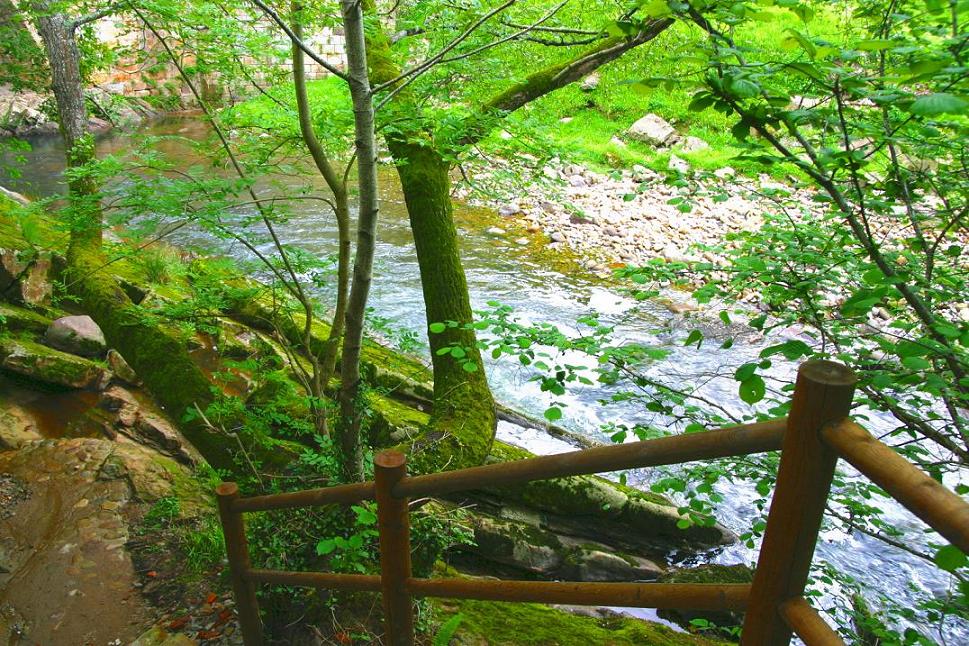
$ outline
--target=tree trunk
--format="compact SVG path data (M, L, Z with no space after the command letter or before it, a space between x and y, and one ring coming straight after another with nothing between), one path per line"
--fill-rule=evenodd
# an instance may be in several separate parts
M426 473L447 468L454 469L481 464L487 457L494 438L497 422L494 400L484 372L474 330L462 326L472 322L472 313L465 275L461 262L450 194L449 164L431 145L421 146L413 141L428 138L427 133L416 131L386 138L401 181L417 252L428 324L455 321L463 325L438 334L428 334L432 357L434 381L434 401L432 417L423 437L411 444L421 452L410 457L415 470ZM388 82L400 74L385 33L376 25L367 39L374 82ZM476 372L468 372L452 355L437 355L438 350L453 344L460 346L467 354L465 359L476 365ZM405 91L395 96L395 104L406 104L417 113L420 109L409 92ZM367 11L376 20L376 5L367 3Z
M456 321L459 325L438 333L428 333L434 376L434 404L428 432L420 456L414 456L414 468L423 472L481 464L489 453L494 439L497 421L494 399L487 381L474 330L469 327L473 317L465 274L461 262L450 194L449 163L431 148L388 138L388 145L397 165L416 247L428 324ZM438 350L456 345L465 351L465 357L459 360L448 354L440 354ZM475 366L473 372L464 365Z
M349 288L351 244L349 199L345 180L335 170L313 129L311 112L306 88L305 69L305 56L301 48L294 43L292 49L294 84L301 135L317 168L334 196L334 208L338 231L338 257L336 302L328 341L320 360L321 380L325 389L328 385L335 369L336 360L344 329ZM302 26L299 16L302 7L294 2L292 30L297 37L302 39Z
M51 75L51 85L57 107L60 131L64 141L68 167L74 169L83 167L95 159L93 136L87 130L88 117L83 92L83 81L80 69L80 55L73 20L64 14L55 12L45 0L38 0L33 3L36 26L46 51ZM70 253L80 247L88 249L100 249L102 237L102 215L97 186L92 177L83 174L69 181L69 195L71 204L69 224L71 233Z
M341 361L340 422L337 431L337 445L341 452L345 478L350 482L363 480L361 432L360 362L366 309L372 277L372 269L376 238L376 225L379 207L377 190L374 112L367 66L367 53L362 12L359 0L342 0L341 5L346 36L346 52L348 64L349 84L354 113L355 131L355 145L358 169L359 201L356 253L351 290L346 316L346 328Z

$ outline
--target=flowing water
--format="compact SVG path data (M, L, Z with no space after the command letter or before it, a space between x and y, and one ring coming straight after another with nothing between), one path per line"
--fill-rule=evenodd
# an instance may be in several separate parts
M606 323L616 323L619 336L628 340L667 347L673 354L652 368L656 375L672 376L685 387L700 386L703 396L725 405L734 414L742 413L732 375L737 366L754 359L768 341L757 337L739 338L731 350L720 350L717 342L704 343L702 349L686 348L681 344L691 325L658 304L638 302L599 282L558 272L531 260L511 239L469 233L475 210L458 206L456 212L463 260L475 309L485 309L492 299L513 307L521 322L551 322L564 331L576 331L576 319L594 309ZM426 324L416 256L399 187L392 168L381 171L381 213L371 307L395 329L411 330L422 344ZM859 579L868 591L879 591L903 605L912 605L920 590L944 597L955 583L920 559L859 533L822 532L815 559L825 559L838 570ZM599 400L611 394L607 388L591 386L574 389L556 400L566 403L563 426L605 441L599 429L603 423L660 424L664 420L629 404L600 405ZM37 198L61 192L63 159L59 139L34 140L20 179L4 178L0 167L0 184ZM497 399L539 418L551 401L515 360L487 361L486 369ZM278 229L283 239L322 256L335 254L336 227L331 213L306 200L295 216ZM751 485L723 483L719 488L725 499L716 512L719 521L739 534L747 530L759 514L752 503L758 496ZM205 136L207 127L200 121L171 119L157 123L134 135L112 134L99 140L99 152L122 154L140 141L139 134L174 135L196 140ZM540 454L574 450L572 446L537 431L501 421L498 436ZM925 534L922 523L890 501L888 519L905 533L904 542L924 550L933 536ZM738 544L698 558L692 562L755 563L757 552ZM950 643L969 643L969 623L953 619L937 631ZM202 163L183 142L167 141L160 144L164 152L178 156L185 166ZM212 248L214 241L201 232L182 229L172 239L178 244ZM219 240L219 251L239 257L248 256L243 247ZM770 375L791 382L794 365L777 365ZM874 417L866 424L873 430L891 428L891 422ZM649 473L630 473L629 483L648 485ZM302 185L310 181L303 177L287 180ZM797 338L798 330L787 330L788 338ZM709 330L713 337L725 331Z

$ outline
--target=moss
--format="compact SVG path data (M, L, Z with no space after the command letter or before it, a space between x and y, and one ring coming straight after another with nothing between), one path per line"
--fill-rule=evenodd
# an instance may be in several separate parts
M370 436L371 444L376 447L388 447L419 436L421 431L429 423L429 415L415 408L376 393L372 392L367 395L367 399L372 416L370 422Z
M0 320L2 323L0 330L20 331L33 333L38 335L44 333L52 321L45 316L35 311L12 305L4 302L0 302Z
M538 646L587 646L591 644L618 646L700 646L724 643L676 631L655 623L620 617L599 618L580 616L539 604L523 603L508 603L468 600L456 601L434 600L431 605L439 611L441 622L460 612L462 619L455 636L457 644L472 644Z
M755 570L743 564L729 565L707 564L701 566L670 571L659 577L658 581L662 583L738 584L752 583ZM719 634L730 635L732 627L739 626L743 620L742 613L720 611L660 610L656 613L662 618L675 622L685 627L689 627L693 619L703 619L718 627Z
M664 497L609 481L599 476L578 476L551 480L535 481L492 491L504 499L513 501L554 514L572 522L585 522L596 525L596 530L629 544L638 545L682 544L692 546L710 546L724 543L730 537L721 528L693 525L685 529L678 528L677 522L682 518L672 503ZM518 460L534 457L529 451L496 441L492 450L492 459L498 461Z
M68 388L93 388L106 378L106 372L104 367L95 362L50 348L35 342L23 339L8 339L0 342L0 366L9 371L22 376L45 383Z

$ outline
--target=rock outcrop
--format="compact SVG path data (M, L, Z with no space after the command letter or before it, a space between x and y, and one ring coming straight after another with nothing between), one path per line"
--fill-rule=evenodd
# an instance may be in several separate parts
M82 438L34 442L16 451L0 452L0 472L23 492L0 500L0 606L18 617L6 625L7 634L0 634L2 643L56 644L127 643L138 637L154 620L156 611L147 604L138 591L138 577L125 546L130 534L125 508L134 503L150 503L166 496L177 495L186 514L211 505L190 473L172 461L139 446L100 439Z
M32 341L21 339L2 339L0 343L0 367L4 370L41 383L68 388L98 390L106 386L110 378L110 372L100 364L81 357L56 350Z
M627 131L628 137L653 146L662 148L671 146L679 140L679 134L668 122L657 115L650 113L633 123Z

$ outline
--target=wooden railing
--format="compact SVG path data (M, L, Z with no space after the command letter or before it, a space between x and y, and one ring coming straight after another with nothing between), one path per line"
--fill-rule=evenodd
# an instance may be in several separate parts
M802 597L835 467L840 456L959 548L969 553L969 505L848 419L856 376L842 364L814 360L800 366L789 417L784 419L408 478L404 454L386 450L374 458L375 481L299 492L242 498L235 483L224 483L216 489L240 625L246 646L262 645L263 636L255 585L263 583L382 593L386 643L397 646L414 644L413 597L438 597L502 601L746 612L741 643L745 646L776 646L789 644L793 632L810 646L844 644L838 635ZM556 478L735 456L782 450L774 495L752 584L587 583L413 578L411 571L408 502L410 498ZM381 574L377 576L265 570L251 567L242 514L248 512L350 503L373 499L377 501Z

